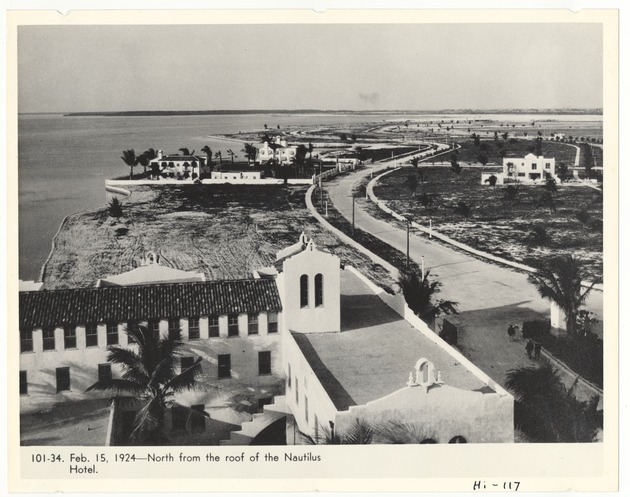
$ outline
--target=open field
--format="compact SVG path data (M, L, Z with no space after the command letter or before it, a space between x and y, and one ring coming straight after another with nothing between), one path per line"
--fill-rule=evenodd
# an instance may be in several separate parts
M276 251L296 242L301 230L312 236L319 246L340 256L343 262L351 264L383 286L394 285L386 271L327 232L309 215L304 202L305 187L286 189L280 186L184 185L171 187L134 187L131 196L123 201L123 217L116 219L109 216L106 208L69 216L56 239L56 247L44 271L43 280L46 289L92 286L98 278L126 271L138 266L146 251L156 252L164 265L184 270L204 272L208 279L238 278L250 277L252 270L274 263Z
M499 135L498 140L490 139L482 139L479 145L475 145L473 139L457 143L462 147L457 150L458 160L461 163L474 164L480 165L479 159L482 152L485 153L488 164L502 164L502 158L500 154L504 153L518 157L523 157L527 154L534 151L535 144L533 140L523 139L511 139L505 140ZM573 166L576 154L576 147L571 145L559 142L543 141L542 146L543 155L546 157L555 157L557 163L562 162L569 166ZM443 161L450 162L450 154L443 155Z
M445 168L424 167L417 169L405 167L383 177L375 187L375 194L394 210L427 226L431 218L435 230L473 247L508 259L536 267L538 261L558 254L572 254L583 262L583 271L586 278L602 278L603 234L602 230L603 210L601 193L591 188L576 186L559 186L553 196L555 211L539 204L546 191L543 186L520 186L514 200L506 199L506 187L491 187L480 184L480 170L463 168L459 176ZM413 195L409 184L409 175L420 175L420 183ZM457 206L462 201L471 210L468 217ZM425 207L422 202L426 193L430 203Z

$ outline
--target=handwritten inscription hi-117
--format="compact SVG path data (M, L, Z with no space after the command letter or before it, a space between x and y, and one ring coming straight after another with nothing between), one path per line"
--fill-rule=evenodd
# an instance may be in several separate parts
M488 482L479 480L473 482L473 490L487 490L500 489L510 491L518 491L521 482L517 481L505 481L497 483L492 482Z

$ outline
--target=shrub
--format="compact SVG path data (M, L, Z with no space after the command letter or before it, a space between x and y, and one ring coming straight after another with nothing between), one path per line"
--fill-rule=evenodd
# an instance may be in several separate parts
M109 203L108 209L108 213L111 217L118 218L122 217L123 213L122 204L117 197L113 197L111 201Z
M575 218L580 222L585 225L589 222L590 218L590 215L586 209L582 208L575 213Z
M550 241L550 238L546 230L543 226L534 226L530 235L530 241L536 245L540 246L544 245Z
M461 201L460 201L454 209L455 214L460 215L466 218L468 218L472 216L472 209L465 202Z

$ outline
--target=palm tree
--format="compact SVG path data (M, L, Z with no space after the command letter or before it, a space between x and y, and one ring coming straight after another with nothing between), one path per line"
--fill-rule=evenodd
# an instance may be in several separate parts
M580 263L570 254L553 258L541 265L536 272L528 277L528 281L535 285L541 297L553 302L564 312L567 332L569 336L578 336L578 330L576 324L579 311L593 287L599 281L595 281L583 291Z
M222 169L222 156L221 151L217 151L214 157L219 159L220 165L219 167Z
M137 166L138 160L134 149L130 149L122 152L121 158L130 168L130 181L133 176L133 169L136 164Z
M457 302L445 300L436 300L434 296L438 293L440 284L437 280L429 281L430 270L427 270L423 276L416 271L401 271L398 279L398 283L407 304L412 311L425 322L432 321L440 314L452 314L457 313Z
M141 401L143 405L136 415L134 428L131 435L131 441L147 444L157 444L164 441L163 429L165 413L174 406L173 397L175 393L187 391L195 388L197 378L201 375L201 357L185 370L177 374L178 350L182 345L180 330L164 339L144 325L132 325L127 330L127 335L138 344L137 352L124 347L108 346L108 362L121 365L123 369L122 379L111 378L100 380L89 387L87 391L96 390L130 394Z
M311 445L357 445L380 444L411 444L434 443L434 436L428 435L425 429L419 424L407 421L391 420L378 424L372 424L360 418L356 418L350 427L342 432L336 430L333 423L330 427L318 426L317 435L313 437L302 433L302 437L305 443Z
M141 158L142 156L146 158L146 166L143 162L139 162L143 165L145 176L146 174L146 168L150 162L156 159L157 155L156 150L152 148L149 148L141 154Z
M335 429L334 424L330 422L330 427L318 426L317 434L314 438L306 434L302 434L303 441L309 445L365 445L373 443L374 434L374 430L372 426L360 418L356 418L349 429L342 433Z
M147 167L149 164L149 157L143 153L137 157L137 163L140 164L143 168L143 173L145 177L146 175Z
M212 151L208 145L205 145L201 150L201 152L205 154L207 159L207 165L209 169L207 170L210 170L212 165L212 159L213 155Z
M506 386L514 395L516 401L515 418L516 424L535 441L546 442L592 442L602 427L602 413L598 411L599 397L594 395L587 403L577 400L573 391L575 384L568 390L563 384L558 370L545 360L540 365L525 367L509 370L506 379Z
M230 155L231 159L231 164L234 165L234 157L236 157L235 153L230 149L228 149L227 152Z
M184 147L179 149L183 156L189 156L194 155L194 150L191 151L187 148Z
M248 166L251 162L255 162L257 155L257 153L258 149L252 144L254 143L244 143L244 148L240 151L244 152L245 156L248 160Z

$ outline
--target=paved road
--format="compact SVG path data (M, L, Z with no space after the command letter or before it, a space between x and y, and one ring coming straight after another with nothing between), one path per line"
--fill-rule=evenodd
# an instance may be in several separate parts
M442 283L440 297L458 302L459 314L451 319L459 324L460 332L458 345L462 352L497 382L504 384L506 371L517 366L532 364L525 353L523 341L508 341L507 328L510 323L521 323L525 320L544 318L549 316L550 307L548 301L541 299L534 286L527 282L527 275L495 264L489 263L430 240L424 235L412 235L410 241L410 256L419 266L424 255L426 268L431 270L431 275ZM355 223L357 227L376 236L402 252L406 252L406 231L369 215L365 208L367 200L356 200L355 209ZM371 172L367 169L339 177L326 184L331 199L336 208L348 219L352 219L352 201L351 194L353 186ZM602 317L602 293L593 291L589 300L588 307ZM377 170L383 169L387 165L378 165Z

